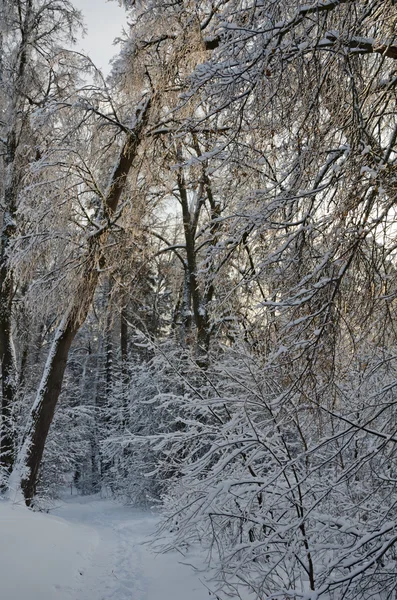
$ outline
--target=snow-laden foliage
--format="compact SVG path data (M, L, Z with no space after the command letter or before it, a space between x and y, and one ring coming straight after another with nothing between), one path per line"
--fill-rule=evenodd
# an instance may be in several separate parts
M158 448L157 439L159 424L168 431L178 431L182 425L175 417L171 399L182 397L189 386L189 382L179 375L186 369L187 357L173 344L164 344L158 356L149 341L141 336L136 341L139 345L139 353L128 364L128 383L122 376L116 377L108 397L107 422L101 444L104 469L103 483L117 496L122 496L127 502L140 506L149 507L159 503L163 490L178 472L178 468L169 462L167 454Z
M345 364L346 356L337 356L338 373L332 383L324 379L316 395L295 385L292 390L288 384L291 377L288 367L271 368L245 345L219 349L217 361L203 371L189 355L167 344L153 349L153 358L135 364L131 369L132 379L122 406L113 397L109 433L103 442L103 452L110 464L105 480L113 484L113 493L137 504L155 504L161 493L165 508L164 531L172 532L173 542L168 539L164 548L175 547L183 553L197 543L206 549L212 577L210 586L218 594L244 594L244 588L262 598L293 597L356 598L387 597L395 591L396 543L395 476L395 398L396 356L379 350L373 354L368 344Z
M227 353L206 374L200 385L181 396L166 394L162 403L174 412L179 431L173 432L160 424L155 448L167 456L167 464L177 472L165 495L167 518L164 527L174 532L174 545L182 551L193 544L205 545L218 593L239 594L244 587L263 598L352 598L392 597L395 592L396 543L395 472L395 358L392 354L386 363L382 354L356 356L349 365L348 377L336 376L332 385L326 384L318 401L299 390L288 391L286 374L282 370L270 372L262 362L243 347Z

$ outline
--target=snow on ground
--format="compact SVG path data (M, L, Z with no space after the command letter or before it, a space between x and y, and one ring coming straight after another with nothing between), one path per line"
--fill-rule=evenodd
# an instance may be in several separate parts
M32 512L21 506L2 501L0 505L0 600L70 600L79 582L80 570L90 559L99 543L99 536L93 528L75 525L54 516Z
M158 520L156 516L93 497L79 497L73 496L61 503L50 515L31 512L24 508L7 502L0 502L0 600L208 600L208 591L191 568L180 562L183 558L175 553L157 554L144 542L154 533Z

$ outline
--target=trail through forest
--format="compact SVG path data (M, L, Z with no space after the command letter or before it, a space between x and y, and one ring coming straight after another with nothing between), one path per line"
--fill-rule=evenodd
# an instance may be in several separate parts
M0 539L11 542L3 553L0 549L0 575L3 600L183 600L203 600L208 597L208 592L192 569L183 563L183 557L175 553L165 554L156 553L145 543L156 528L157 517L147 512L142 512L94 497L72 497L64 502L48 515L32 513L23 508L0 502Z
M397 0L109 0L109 11L125 10L123 32L108 76L75 43L86 29L82 13L72 0L0 0L0 600L236 600L343 600L397 600ZM159 507L170 524L165 540L175 554L161 554L144 542L155 532L159 517L114 503ZM94 0L84 0L107 27L105 42L113 21ZM69 494L46 514L25 509L45 506L67 489ZM86 495L102 490L108 500Z

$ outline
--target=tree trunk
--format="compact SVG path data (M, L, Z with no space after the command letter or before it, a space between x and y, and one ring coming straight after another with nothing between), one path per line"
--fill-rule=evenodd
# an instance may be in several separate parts
M113 326L112 303L111 297L112 283L111 281L108 282L107 299L107 308L105 338L105 350L106 354L105 359L105 403L109 403L109 397L111 393L113 382L114 365L113 363L114 359L113 344Z
M10 98L9 115L4 157L5 175L5 181L4 194L2 199L3 219L1 231L0 258L0 358L2 378L2 392L0 442L0 464L10 473L12 469L14 460L14 442L12 428L12 411L17 385L17 370L12 335L12 305L14 290L12 272L9 265L9 248L11 239L15 229L15 217L19 183L21 176L21 169L17 167L17 151L22 128L21 121L21 115L26 118L23 114L25 99L22 93L27 65L29 48L29 35L31 28L32 6L32 0L26 2L24 15L20 12L21 24L21 37L18 49L18 59L13 92ZM3 76L3 66L0 62L0 76ZM0 52L4 51L2 38L0 44Z
M6 183L3 201L4 208L0 250L0 357L2 380L2 389L0 447L0 464L10 472L12 468L14 456L14 447L12 431L11 415L15 397L17 372L12 337L12 305L14 289L12 273L8 263L11 238L15 228L14 221L18 183L14 165L16 152L15 132L11 131L7 140L7 150L5 162L6 168Z
M71 306L59 326L51 347L44 372L34 405L31 412L29 427L10 483L11 488L14 484L16 494L21 489L27 506L30 506L36 491L38 476L46 440L60 394L69 351L74 338L87 317L95 292L99 277L98 265L103 262L102 253L103 244L107 237L107 227L95 232L89 239L89 245L84 260L85 267L81 277L76 296L72 301ZM104 212L109 220L114 214L126 183L127 177L137 153L149 114L150 99L137 112L137 118L134 130L129 133L120 154L118 162L113 172L104 203Z
M195 246L195 228L192 221L192 216L190 212L188 195L186 187L186 183L181 169L178 173L177 178L178 188L181 201L186 249L186 259L185 282L183 302L183 323L187 328L189 324L190 306L192 306L195 325L197 332L197 347L198 353L206 355L208 351L206 324L202 303L202 299L197 279L196 249ZM177 157L181 161L180 152Z
M5 259L0 269L0 353L2 380L1 425L0 440L0 464L9 472L11 471L14 457L14 442L12 430L12 410L15 396L16 386L16 371L15 358L12 340L12 320L11 316L12 302L12 291L13 289L11 277L5 264Z
M124 294L123 303L120 314L120 344L121 360L122 376L123 394L126 394L128 383L128 321L127 294Z
M60 394L70 346L79 328L73 316L71 315L63 321L59 327L51 348L50 354L47 361L45 370L31 415L31 424L24 445L24 472L20 484L28 507L30 505L35 493L39 470L46 440L53 417L57 401Z
M192 305L195 327L196 325L196 337L197 365L207 367L207 359L211 338L210 320L208 310L214 295L214 286L211 278L202 292L200 289L197 277L196 232L200 210L203 203L199 203L196 209L196 214L192 214L189 205L189 199L185 180L182 168L177 173L177 181L182 209L186 251L185 281L183 306L185 314L190 314L190 309ZM212 191L210 180L203 167L203 189L207 197L211 212L210 231L210 244L208 252L210 268L208 270L210 276L214 275L215 271L211 256L213 250L217 244L220 227L220 205L215 201ZM198 157L202 155L196 138L194 138L194 146ZM182 151L180 146L177 150L178 162L183 163ZM183 324L187 326L188 322L185 318Z

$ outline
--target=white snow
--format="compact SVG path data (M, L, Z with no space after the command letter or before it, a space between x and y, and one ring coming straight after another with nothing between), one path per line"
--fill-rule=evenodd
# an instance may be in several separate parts
M2 600L68 600L72 598L82 571L99 542L99 536L94 529L83 526L77 526L50 515L32 512L21 506L3 501L0 505L0 596Z
M188 566L183 563L183 557L177 553L157 554L146 542L156 529L158 517L94 497L73 497L62 502L50 515L32 512L23 507L4 501L0 503L0 600L207 600L208 591L201 582L199 576Z

